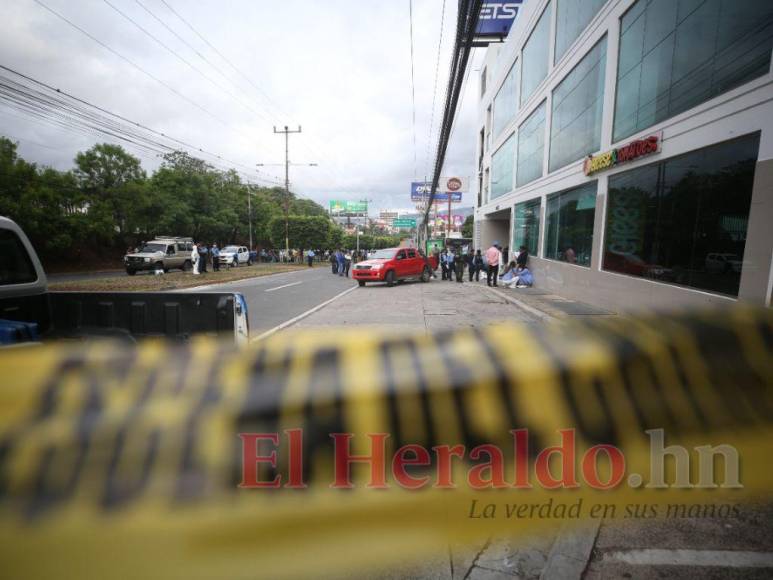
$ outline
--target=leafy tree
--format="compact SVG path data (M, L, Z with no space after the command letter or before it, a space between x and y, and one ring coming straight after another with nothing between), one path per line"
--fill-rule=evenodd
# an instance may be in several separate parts
M463 237L468 238L473 238L474 220L474 215L469 215L465 220L462 226L461 231Z

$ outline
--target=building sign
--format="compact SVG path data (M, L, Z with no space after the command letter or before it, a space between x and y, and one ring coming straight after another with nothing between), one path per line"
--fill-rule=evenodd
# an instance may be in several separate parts
M485 0L481 7L477 27L475 34L476 39L491 37L501 39L507 36L517 17L519 11L523 3L523 0Z
M462 193L469 190L469 179L465 177L451 176L448 176L439 178L438 187L434 199L435 202L448 202L450 194L451 202L458 203L462 201ZM416 202L426 201L429 199L431 190L431 182L411 182L411 201Z
M350 215L367 215L368 211L368 207L367 201L357 201L331 200L329 203L329 211L331 215L345 216Z
M392 223L393 228L416 228L416 219L412 218L397 218Z
M656 153L660 151L661 139L660 135L655 135L634 141L624 146L594 156L590 155L586 158L583 167L585 175L590 175L600 171L609 169L622 163L633 161L642 157Z

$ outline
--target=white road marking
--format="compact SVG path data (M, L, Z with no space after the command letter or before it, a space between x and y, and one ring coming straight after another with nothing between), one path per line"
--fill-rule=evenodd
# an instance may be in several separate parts
M299 315L280 324L270 329L255 337L250 338L250 342L257 341L267 337L285 328L294 324L304 318L310 315L345 295L357 289L359 286L354 286L346 290L308 310Z
M726 550L700 550L678 549L674 550L662 549L635 549L629 550L609 552L604 554L603 559L635 565L705 566L740 568L773 568L773 553L767 552L738 551Z
M301 284L303 283L299 281L300 282L295 282L264 290L266 291L264 292L270 292L281 289Z

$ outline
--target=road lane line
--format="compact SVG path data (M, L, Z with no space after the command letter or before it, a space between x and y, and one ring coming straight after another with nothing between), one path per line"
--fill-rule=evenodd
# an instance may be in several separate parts
M264 290L266 292L270 292L284 288L285 288L297 285L304 283L300 281L299 282L295 282L268 289Z
M251 343L265 338L285 328L294 324L304 318L316 312L334 301L355 290L359 287L358 286L354 286L346 290L308 310L299 315L288 320L270 329L255 337L249 339Z
M763 552L724 550L660 549L636 549L610 552L603 555L603 560L621 562L633 565L661 566L665 565L676 566L701 566L743 568L773 568L773 553Z

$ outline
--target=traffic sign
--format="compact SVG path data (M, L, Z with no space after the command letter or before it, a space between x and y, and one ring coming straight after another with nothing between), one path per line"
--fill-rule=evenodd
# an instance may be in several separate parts
M392 226L396 228L416 228L416 218L398 218L398 219L393 220Z

